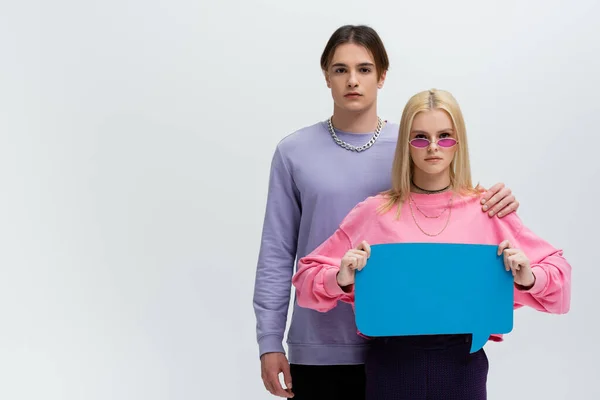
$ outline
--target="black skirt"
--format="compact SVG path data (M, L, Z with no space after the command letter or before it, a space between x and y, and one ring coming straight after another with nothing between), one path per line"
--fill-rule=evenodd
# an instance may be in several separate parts
M483 349L471 354L469 352L471 344L471 335L432 335L428 336L419 336L380 338L373 339L367 356L365 367L366 373L366 400L487 400L487 377L489 366L487 357Z

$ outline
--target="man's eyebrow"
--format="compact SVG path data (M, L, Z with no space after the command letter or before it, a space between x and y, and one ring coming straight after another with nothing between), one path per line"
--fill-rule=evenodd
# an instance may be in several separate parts
M363 67L367 66L369 67L373 67L374 65L373 63L367 62L362 62L364 63L360 63L356 66ZM344 63L339 62L337 63L332 64L332 67L348 67L348 65Z

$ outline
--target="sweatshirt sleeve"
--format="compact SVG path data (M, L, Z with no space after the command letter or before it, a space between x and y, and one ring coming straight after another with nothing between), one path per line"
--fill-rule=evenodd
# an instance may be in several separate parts
M296 300L299 306L316 310L322 312L326 312L334 308L339 300L353 304L354 298L353 286L348 293L343 291L337 283L337 276L341 260L347 251L352 248L352 244L346 232L340 227L337 231L311 253L299 260L298 271L294 276L292 282L296 289Z
M293 275L301 213L299 194L291 174L278 147L272 159L268 190L267 201L256 273L253 299L253 303L256 320L256 332L260 355L271 352L278 352L285 353L283 341L291 292L291 279Z
M358 204L347 214L336 231L325 241L312 252L299 260L297 272L294 276L292 282L296 289L296 300L299 306L313 309L320 312L326 312L336 307L338 301L342 301L350 304L354 304L354 289L353 285L343 290L338 286L337 279L341 260L348 250L354 248L356 244L367 238L365 236L369 228L369 224L374 220L373 213L376 202L370 197Z
M515 226L514 235L507 234L505 238L510 241L511 247L521 249L529 259L532 271L535 276L535 283L530 289L526 290L515 289L514 303L515 309L525 306L531 307L539 311L555 314L565 314L570 310L571 287L571 266L563 255L563 251L554 247L539 237L523 224L515 214L511 216Z

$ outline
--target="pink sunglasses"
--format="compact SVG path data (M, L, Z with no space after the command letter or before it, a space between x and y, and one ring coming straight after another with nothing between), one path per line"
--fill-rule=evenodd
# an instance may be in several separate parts
M426 148L432 143L429 139L425 138L415 138L408 141L413 147L418 148ZM441 138L434 142L441 147L448 148L452 147L458 143L458 141L452 138Z

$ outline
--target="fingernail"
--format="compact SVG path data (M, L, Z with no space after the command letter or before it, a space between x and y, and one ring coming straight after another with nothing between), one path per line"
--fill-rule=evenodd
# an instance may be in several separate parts
M486 200L485 199L481 199L481 204L485 204Z
M494 215L494 211L490 211L489 215L492 216Z
M486 205L484 205L483 210L486 211L488 210L488 206Z

